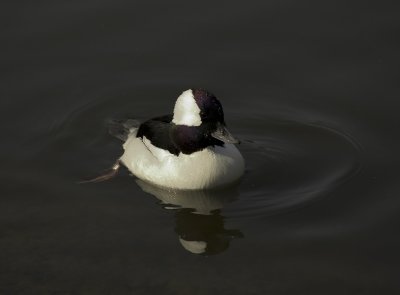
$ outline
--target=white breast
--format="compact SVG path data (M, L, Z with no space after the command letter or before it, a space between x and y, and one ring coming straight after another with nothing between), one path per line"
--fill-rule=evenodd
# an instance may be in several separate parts
M160 186L178 189L200 189L221 187L235 181L241 177L244 171L244 161L242 156L235 146L231 144L227 144L223 147L209 147L198 152L187 155L181 153L177 156L171 154L167 151L153 146L150 141L145 138L137 138L133 133L128 139L123 146L125 151L120 160L135 175L141 179Z

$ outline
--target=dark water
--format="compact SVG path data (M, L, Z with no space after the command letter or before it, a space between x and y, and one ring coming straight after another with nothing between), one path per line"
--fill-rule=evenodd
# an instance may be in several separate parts
M8 3L2 10L0 73L1 123L0 266L0 294L396 294L400 292L399 269L400 183L399 97L400 93L398 67L399 7L382 3L297 1L240 2L191 2L139 3L128 1L49 1ZM123 169L117 178L104 183L80 185L77 181L96 175L110 166L121 153L121 143L107 134L107 121L113 118L143 119L170 112L179 93L192 86L209 88L222 101L230 130L244 142L239 147L246 160L246 174L238 186L222 192L173 193L158 190L138 182ZM203 255L195 254L193 241L207 250Z

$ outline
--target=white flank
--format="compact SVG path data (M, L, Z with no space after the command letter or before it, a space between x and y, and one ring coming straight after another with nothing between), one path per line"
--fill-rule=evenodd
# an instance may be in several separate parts
M123 146L125 151L120 159L125 166L135 175L141 179L160 186L178 189L200 189L221 187L233 182L240 178L243 174L244 170L244 160L237 148L232 144L227 144L223 147L209 147L189 155L181 154L178 156L171 154L167 151L154 146L147 138L137 138L132 134L128 139Z

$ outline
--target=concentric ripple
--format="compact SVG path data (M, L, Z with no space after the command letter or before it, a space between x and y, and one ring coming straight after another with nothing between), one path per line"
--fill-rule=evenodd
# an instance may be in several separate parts
M344 133L321 122L313 124L299 120L289 120L281 116L269 117L250 117L237 114L229 117L229 121L235 124L230 131L243 142L238 146L246 161L246 172L234 196L221 208L222 214L228 218L246 218L267 216L306 205L313 200L322 197L360 170L359 148L354 139ZM64 120L57 122L56 129L52 128L47 146L44 149L48 157L52 157L52 150L64 151L65 156L54 155L53 163L59 167L71 167L67 164L73 159L79 159L82 171L77 171L77 167L66 173L77 180L87 175L95 175L100 169L107 169L121 154L121 144L107 135L107 126L106 121L118 115L120 109L113 109L113 102L107 99L101 99L99 103L90 103L66 115ZM121 101L117 105L126 105L129 101ZM144 104L143 108L150 107ZM131 185L136 185L133 180Z
M243 139L240 148L246 160L247 170L240 188L240 198L225 209L224 214L230 217L255 217L269 215L292 209L299 206L303 206L319 197L321 197L348 179L360 170L359 158L359 148L355 141L349 136L322 124L308 124L296 121L286 121L278 119L252 119L246 118L246 128L238 135Z

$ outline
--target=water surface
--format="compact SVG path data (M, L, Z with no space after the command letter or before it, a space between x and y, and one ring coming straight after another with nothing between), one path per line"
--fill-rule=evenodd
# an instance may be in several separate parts
M9 4L1 31L3 47L0 87L2 119L0 221L0 294L211 294L397 294L399 290L399 170L398 102L399 92L397 66L399 48L395 42L400 24L395 7L344 2L333 3L280 1L241 4L204 2L194 5L188 2L139 4L122 1L87 1L77 3L43 1L39 3ZM246 160L246 172L239 185L220 192L177 192L163 191L136 181L124 168L116 178L107 182L81 185L78 181L97 175L112 165L122 152L121 143L107 133L107 121L117 118L144 119L171 112L176 96L189 87L206 87L221 100L230 131L243 141L239 148Z

